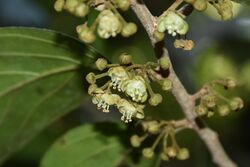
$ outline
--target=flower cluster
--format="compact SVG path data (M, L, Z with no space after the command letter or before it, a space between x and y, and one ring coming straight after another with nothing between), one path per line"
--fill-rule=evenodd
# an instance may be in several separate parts
M159 105L162 101L162 96L158 93L154 93L150 85L151 82L155 81L161 85L163 90L168 91L172 88L172 82L167 78L159 78L157 73L160 66L165 63L165 69L168 60L161 59L163 60L159 63L161 64L149 62L144 65L136 64L132 64L131 60L131 56L127 54L122 54L120 57L120 64L108 64L107 60L101 58L97 59L96 64L96 68L100 71L106 71L100 74L89 73L86 77L87 82L90 84L88 92L92 97L92 102L97 105L97 109L102 109L103 112L109 112L110 106L115 106L119 111L122 115L121 120L127 123L132 121L132 118L140 119L144 118L144 112L143 110L147 101L150 105L155 106ZM97 80L103 78L105 81L105 77L109 79L104 85L100 87L97 86Z
M234 97L229 99L218 92L213 88L217 85L223 86L226 90L235 88L236 87L236 83L234 79L230 78L225 78L227 79L220 80L216 80L209 84L205 86L205 90L206 89L200 99L200 104L196 107L196 111L198 115L203 116L205 115L209 117L213 116L215 111L217 111L218 112L220 116L226 116L232 111L237 111L243 108L244 104L243 105L243 100L239 97Z
M80 39L86 43L91 43L95 41L96 37L96 31L100 38L106 39L112 37L116 37L119 33L124 37L129 37L137 32L137 26L132 22L126 22L124 18L120 14L117 9L119 9L122 11L128 11L130 4L130 0L111 0L113 1L99 0L94 1L92 0L57 0L54 6L56 11L66 10L78 17L84 17L88 15L91 7L97 10L99 13L95 20L91 25L87 22L81 25L77 26L76 30Z
M157 151L158 150L159 150L160 154L162 160L167 161L171 158L176 158L180 160L185 160L189 158L189 152L187 148L180 148L176 140L175 133L186 127L183 125L175 125L175 121L142 121L141 124L143 130L143 134L139 136L139 135L136 134L131 136L130 141L132 146L137 148L142 146L142 145L145 140L155 138L155 140L152 145L153 146L143 148L142 151L143 156L147 158L152 158ZM157 147L161 147L158 149L156 150Z
M232 19L233 15L233 5L231 1L232 0L184 0L188 3L192 4L195 9L199 11L203 11L206 10L207 6L210 4L216 9L221 16L222 20L228 20Z

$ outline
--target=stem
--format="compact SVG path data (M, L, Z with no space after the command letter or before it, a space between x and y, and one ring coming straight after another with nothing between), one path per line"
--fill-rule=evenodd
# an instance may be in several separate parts
M165 131L162 131L157 137L154 143L151 148L154 150L158 144L165 134Z
M181 107L183 112L193 128L204 142L209 150L212 156L214 163L221 167L238 167L228 156L224 150L219 140L216 132L207 127L202 127L196 122L197 115L195 112L195 102L190 94L189 95L179 79L175 73L175 72L171 65L170 69L170 73L169 78L173 81L173 86L172 93ZM159 46L153 36L154 28L155 30L156 21L155 17L152 15L142 0L131 0L131 5L132 9L135 13L141 22L145 29L151 41L152 46L153 46L155 50L157 46L156 55L157 59L162 56L166 56L169 57L168 51L163 44Z
M168 9L168 11L174 11L177 9L175 8L179 8L177 7L184 1L182 0L176 0Z

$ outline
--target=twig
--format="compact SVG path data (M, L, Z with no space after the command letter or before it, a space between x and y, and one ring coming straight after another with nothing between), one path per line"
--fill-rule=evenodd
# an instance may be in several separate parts
M173 94L181 107L186 117L190 123L193 128L204 142L208 148L212 156L214 163L221 167L238 167L228 156L224 150L218 138L218 134L209 128L204 126L204 127L199 124L197 120L197 114L193 111L195 111L195 98L189 94L187 92L177 76L174 70L171 65L169 78L172 80L173 84L172 94ZM157 49L156 57L159 58L159 53L161 54L160 56L165 56L169 57L168 51L163 44L159 46L153 36L154 28L155 30L156 21L155 17L152 15L142 0L131 0L131 6L133 10L141 22L147 32L150 39L153 47ZM157 50L161 49L161 51Z

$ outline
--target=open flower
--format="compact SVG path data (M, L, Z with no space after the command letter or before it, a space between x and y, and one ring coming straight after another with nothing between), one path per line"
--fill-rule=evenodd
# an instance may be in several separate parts
M108 74L111 78L111 82L113 83L111 83L113 87L113 89L116 89L117 87L118 91L121 91L121 85L122 81L129 79L129 76L126 70L122 67L112 67L114 68L110 68L108 71Z
M165 32L167 30L170 35L175 36L178 34L183 35L185 35L188 31L189 27L187 23L181 15L177 13L170 11L169 12L159 18L157 26L157 30L160 32Z
M98 26L97 31L100 37L106 39L112 36L113 37L115 37L117 34L121 32L122 28L122 24L117 16L110 10L105 10L101 12L99 16L99 22Z
M141 76L136 76L132 79L129 79L123 82L121 87L123 92L124 92L129 96L131 97L133 101L138 102L145 102L147 99L148 95L146 86L145 81Z
M120 112L122 115L121 120L125 122L126 123L131 122L133 117L135 117L139 119L140 119L144 118L144 114L143 110L144 106L142 105L135 104L128 101L124 99L122 99L117 103L117 107Z
M120 96L115 94L101 92L101 93L96 94L92 99L92 102L97 105L98 110L99 109L102 109L104 113L105 112L109 112L109 109L110 105L114 105L120 100Z

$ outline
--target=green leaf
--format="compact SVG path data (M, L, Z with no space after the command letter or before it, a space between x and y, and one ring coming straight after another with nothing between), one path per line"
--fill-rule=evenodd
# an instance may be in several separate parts
M231 0L238 3L247 4L245 5L250 5L250 0Z
M84 81L84 77L90 67L98 55L91 47L83 44L76 40L64 35L52 31L35 29L19 28L0 28L0 164L13 153L20 149L25 145L48 125L63 115L80 105L86 96L84 89L87 85Z
M125 131L124 131L115 124L113 123L100 123L102 124L90 125L86 125L78 127L70 131L53 144L42 160L40 167L101 167L115 167L119 165L126 155L126 152L124 148L123 141L124 137L122 137Z

